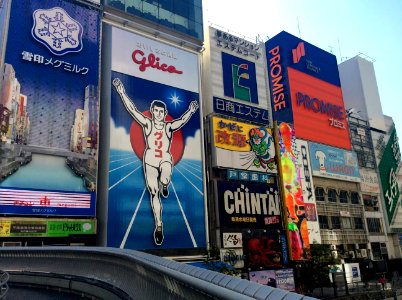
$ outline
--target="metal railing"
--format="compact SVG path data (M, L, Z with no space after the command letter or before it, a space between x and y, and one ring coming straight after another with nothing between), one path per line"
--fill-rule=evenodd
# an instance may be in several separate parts
M49 273L78 276L103 282L113 286L127 294L132 299L240 299L293 300L310 300L314 298L262 285L242 279L211 271L138 251L111 248L95 247L10 247L0 249L0 269L7 271L17 271Z
M3 299L5 296L8 290L8 286L9 274L7 272L0 270L0 299Z

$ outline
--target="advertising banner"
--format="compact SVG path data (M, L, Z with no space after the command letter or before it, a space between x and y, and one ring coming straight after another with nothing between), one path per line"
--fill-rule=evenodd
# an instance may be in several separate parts
M243 237L245 261L245 267L249 270L254 270L271 269L282 268L287 263L284 259L287 255L287 248L282 245L283 242L280 237L280 230L259 230L249 229L243 232Z
M351 149L347 122L336 59L334 55L318 48L284 31L265 42L267 59L268 79L270 86L272 113L275 120L294 124L297 138L323 143L347 149Z
M212 119L212 131L214 150L213 161L215 166L239 169L243 170L276 173L277 169L275 161L275 152L273 136L270 128L235 121L214 116Z
M259 123L268 127L271 122L270 108L265 77L266 72L265 61L263 55L263 46L261 42L252 42L247 40L243 37L237 36L230 32L226 32L216 28L210 27L206 33L204 58L202 62L204 70L209 70L202 73L203 91L203 96L206 100L203 104L203 111L206 116L214 112L237 117L241 119Z
M289 68L288 73L290 85L290 94L292 103L294 124L297 137L303 139L330 145L351 150L351 146L348 127L341 88L296 70Z
M70 235L81 235L96 234L96 220L92 219L54 219L30 218L32 219L24 218L0 218L0 237L67 237Z
M283 269L279 270L269 270L255 271L249 272L249 280L255 282L265 285L289 291L295 291L295 285L294 278L293 269Z
M242 233L240 232L226 232L222 234L222 239L223 247L226 248L243 248Z
M112 55L110 149L109 191L108 214L108 246L133 249L155 249L202 248L206 246L204 197L203 184L203 167L201 151L201 123L199 105L199 71L197 54L182 50L152 39L112 27L111 35Z
M282 197L286 215L285 221L288 238L289 254L291 260L300 260L306 258L303 250L308 250L310 246L310 242L308 226L308 218L313 220L316 213L312 208L311 203L306 204L304 200L302 182L300 168L296 154L297 148L296 140L293 127L290 123L281 122L278 126L275 122L275 125L278 143L277 147L279 154L279 168L280 179L282 190Z
M380 186L379 184L378 177L375 171L368 169L360 169L360 174L361 178L360 187L362 192L375 193L377 194L380 193Z
M252 122L265 125L266 126L272 126L269 116L269 111L265 109L244 104L217 97L213 97L213 112L236 118L241 119Z
M309 149L311 160L311 165L314 176L330 178L348 181L357 182L361 181L356 153L338 148L327 146L326 145L309 142Z
M0 167L0 210L8 214L83 216L95 216L98 143L98 97L100 16L98 11L81 4L58 0L37 1L33 0L12 1L11 8L0 103L0 156L1 160Z
M314 187L312 174L310 165L311 161L308 148L308 142L302 140L296 139L296 143L297 149L296 153L300 179L301 186L303 195L305 216L307 220L309 240L310 244L315 242L316 243L321 244L321 240L319 224L317 214Z
M397 173L398 167L401 161L401 154L397 134L394 126L390 131L390 136L382 156L381 160L379 164L379 169L382 188L384 194L384 198L387 216L389 224L391 224L393 220L394 213L397 207L400 200L400 196L399 185L397 177Z
M277 182L269 184L259 184L247 182L229 181L216 181L219 206L219 218L221 227L232 228L281 228L281 215L280 200L278 192Z

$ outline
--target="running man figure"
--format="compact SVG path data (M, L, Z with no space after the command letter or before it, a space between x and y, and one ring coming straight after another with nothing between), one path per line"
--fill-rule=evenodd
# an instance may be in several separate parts
M145 180L151 199L151 205L153 212L155 221L154 240L156 245L161 245L164 237L163 232L161 195L166 199L169 194L168 187L171 181L173 162L172 156L170 152L170 148L172 140L173 132L178 130L186 124L199 107L197 101L192 101L187 110L180 118L172 121L164 121L167 114L166 104L159 100L153 100L150 107L152 119L150 119L141 113L127 95L121 81L117 77L112 82L127 110L136 121L142 127L146 144L143 159L143 165Z

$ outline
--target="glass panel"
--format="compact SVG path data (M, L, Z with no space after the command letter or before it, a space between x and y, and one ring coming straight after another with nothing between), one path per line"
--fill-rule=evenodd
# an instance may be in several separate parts
M332 229L341 229L340 217L336 216L331 216Z
M337 199L336 194L336 190L332 189L328 189L328 201L331 202L336 202Z
M348 203L348 192L343 190L340 191L339 199L340 203Z
M355 229L363 229L363 225L362 218L356 217L355 219L354 217Z
M142 14L142 5L143 1L139 0L126 0L126 11L131 14L139 16L143 15Z
M320 187L316 187L315 191L316 201L325 201L324 194L324 189Z
M329 228L328 224L328 220L327 216L318 215L320 216L318 216L319 220L319 223L320 229L327 229Z

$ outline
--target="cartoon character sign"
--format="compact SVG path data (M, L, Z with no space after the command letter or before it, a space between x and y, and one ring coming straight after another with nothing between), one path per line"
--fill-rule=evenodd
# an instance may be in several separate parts
M253 163L256 167L260 167L260 165L263 169L267 168L271 170L275 167L275 161L274 157L275 155L273 149L273 138L271 134L267 130L267 128L263 127L253 128L249 131L250 140L248 141L251 147L252 152L255 154L255 159L254 157Z

